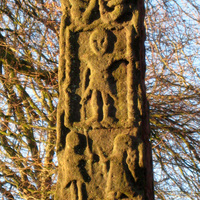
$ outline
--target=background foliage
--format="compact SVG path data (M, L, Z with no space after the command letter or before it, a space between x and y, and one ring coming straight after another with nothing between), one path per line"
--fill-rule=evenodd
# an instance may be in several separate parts
M60 5L56 0L1 0L0 5L0 136L0 199L35 199L48 200L53 199L54 187L56 180L56 169L55 144L56 134L55 130L56 122L56 107L58 95L57 74L59 51L58 41L59 37L59 25L61 16ZM196 0L147 0L146 5L146 19L145 24L147 31L146 51L147 73L146 78L148 97L150 104L150 121L151 125L154 168L155 189L156 199L197 199L200 194L200 156L200 124L200 25L200 3Z

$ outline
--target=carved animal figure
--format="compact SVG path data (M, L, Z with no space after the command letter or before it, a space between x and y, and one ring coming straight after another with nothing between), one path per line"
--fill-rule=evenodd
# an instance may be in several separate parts
M93 11L96 6L97 2L97 0L69 0L71 7L71 17L73 21L74 19L75 24L88 23L91 16L92 11Z
M106 23L109 23L115 21L124 14L127 10L128 9L127 0L108 0L110 1L99 0L99 7L102 20Z

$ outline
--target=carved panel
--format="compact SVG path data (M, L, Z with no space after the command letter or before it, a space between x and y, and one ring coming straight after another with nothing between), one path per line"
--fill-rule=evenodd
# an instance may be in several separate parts
M139 55L140 48L139 43L139 13L137 5L137 1L121 0L63 0L62 4L63 16L61 26L59 80L59 87L60 95L58 107L58 118L57 127L58 131L57 147L58 151L59 171L56 198L54 199L87 200L142 199L144 196L144 184L143 180L144 176L144 170L143 143L141 138L142 102L141 75L140 73L141 63Z
M69 40L67 41L72 48L69 50L68 61L71 64L65 68L64 73L68 73L65 77L69 77L64 87L68 87L64 90L64 94L68 100L65 109L68 114L65 119L67 127L76 123L76 126L86 127L90 126L94 128L123 127L128 127L133 125L133 120L135 123L136 116L138 121L136 123L139 123L140 117L140 105L138 105L140 96L141 95L138 91L140 90L139 78L140 74L139 69L139 63L136 59L131 50L133 41L129 41L132 34L128 28L120 30L108 30L102 27L98 27L92 31L87 31L79 33L69 31ZM137 99L133 99L135 95Z
M142 199L143 192L142 188L143 184L143 177L138 175L143 172L143 145L142 141L131 135L134 135L136 130L118 129L111 130L107 129L99 129L97 133L96 129L88 131L86 130L78 132L71 131L66 138L66 146L59 158L60 164L60 172L62 175L62 183L59 184L60 195L60 200L63 195L66 199L107 199L122 199L126 198L133 199Z

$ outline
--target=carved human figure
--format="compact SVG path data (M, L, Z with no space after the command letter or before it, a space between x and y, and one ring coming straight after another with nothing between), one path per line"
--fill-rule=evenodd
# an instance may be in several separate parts
M102 108L103 114L103 119L101 122L102 125L106 127L110 126L114 121L113 117L109 117L109 108L110 104L109 100L110 98L114 101L116 101L116 95L110 87L108 70L112 63L113 58L105 54L107 50L108 46L108 36L107 32L103 29L97 29L91 34L90 39L90 46L93 53L91 56L87 56L86 60L87 64L87 68L85 69L83 81L84 82L83 87L82 106L84 111L85 104L91 95L91 102L92 116L85 122L88 124L94 124L98 126L99 115L98 94L99 92L102 98L103 104ZM89 78L89 80L88 86L86 83ZM88 76L89 73L89 77Z
M109 0L107 1L103 0L99 0L99 6L101 17L104 23L107 23L115 21L124 14L127 10L128 9L127 0Z
M72 131L67 135L66 139L66 143L64 156L65 156L64 161L65 163L64 168L65 166L64 178L65 184L64 182L65 188L70 188L70 200L83 200L82 187L82 183L90 181L90 177L87 173L86 168L85 170L84 165L86 158L87 157L84 155L84 151L86 149L82 147L83 145L86 141L80 141L80 138L78 134Z
M121 199L122 197L127 198L135 199L136 195L138 199L142 198L142 196L137 194L136 187L136 183L138 179L136 172L136 168L138 167L140 161L139 160L139 156L137 151L138 145L134 146L132 137L128 135L121 134L116 136L114 140L113 152L112 153L109 157L110 161L110 168L108 176L106 191L106 198L110 200Z

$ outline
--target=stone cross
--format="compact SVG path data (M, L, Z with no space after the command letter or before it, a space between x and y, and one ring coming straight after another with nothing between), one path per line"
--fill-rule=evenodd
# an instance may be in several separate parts
M139 0L61 0L63 16L61 21L60 38L59 92L59 97L57 121L57 152L59 165L57 189L55 197L56 200L106 200L125 199L133 200L152 199L150 194L152 191L152 179L146 177L148 173L152 171L149 138L148 107L145 95L144 78L145 67L144 56L144 42L145 36L143 23L144 17L144 10L143 1Z

